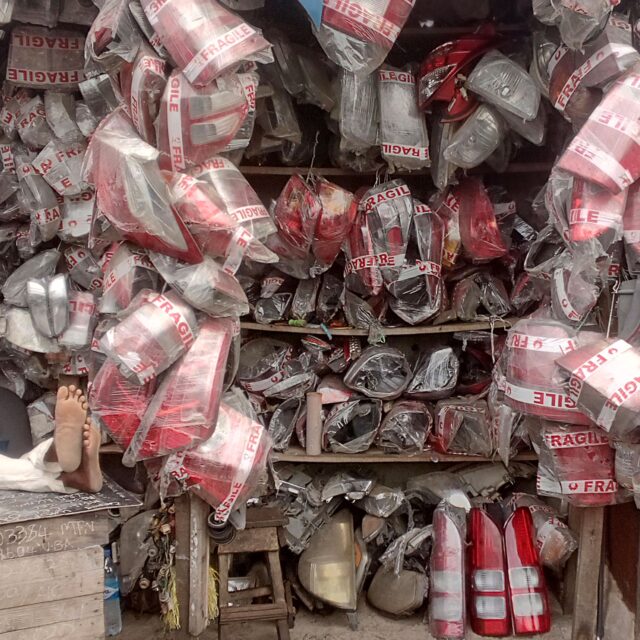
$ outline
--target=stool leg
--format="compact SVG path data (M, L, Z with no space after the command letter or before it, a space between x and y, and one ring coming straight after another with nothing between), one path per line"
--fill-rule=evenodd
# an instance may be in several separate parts
M286 620L280 620L276 622L278 635L279 640L290 640L289 628Z
M286 601L283 578L281 568L279 552L277 551L272 551L267 553L268 568L270 576L274 602L283 606L283 607L286 612Z
M219 606L221 614L229 606L230 602L228 586L228 581L232 558L232 555L228 554L222 554L218 556L219 572Z

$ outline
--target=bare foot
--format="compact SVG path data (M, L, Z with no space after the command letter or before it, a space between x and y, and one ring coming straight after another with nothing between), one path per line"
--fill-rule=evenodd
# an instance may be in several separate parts
M100 435L99 430L95 428L89 419L83 426L82 436L83 442L81 464L75 471L61 474L61 478L65 486L92 493L100 492L103 484L103 479L100 467L99 457Z
M72 385L68 387L63 386L58 389L55 413L54 445L58 462L64 472L71 472L76 470L80 465L83 453L82 439L83 427L87 417L87 402L81 390Z

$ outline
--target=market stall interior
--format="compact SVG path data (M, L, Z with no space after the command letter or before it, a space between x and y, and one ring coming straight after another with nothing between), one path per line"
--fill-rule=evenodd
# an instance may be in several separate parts
M28 405L33 446L54 432L56 388L70 382L86 391L92 421L102 430L101 462L109 491L127 499L109 506L104 605L88 613L78 600L59 609L51 638L136 637L126 622L159 624L177 636L236 637L238 623L269 624L280 639L301 637L295 613L319 622L339 610L339 637L355 637L363 614L414 620L425 637L604 637L607 582L619 578L632 626L636 585L626 588L634 562L616 562L610 545L637 559L640 452L640 60L637 2L606 0L162 0L0 0L5 75L0 116L0 382ZM60 595L2 605L10 620L0 627L0 640L30 638L42 621L18 610L26 605L55 607ZM16 576L20 559L4 550L0 507L0 573ZM30 522L61 516L57 505L30 512ZM604 544L607 512L609 537L626 530L627 541ZM103 531L82 544L105 544Z

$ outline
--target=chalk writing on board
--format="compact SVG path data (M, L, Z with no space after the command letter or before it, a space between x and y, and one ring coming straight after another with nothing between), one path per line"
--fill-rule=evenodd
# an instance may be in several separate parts
M103 488L101 492L94 494L79 492L70 494L25 492L21 491L0 491L0 525L78 514L107 509L134 506L142 504L138 498L118 485L105 475Z

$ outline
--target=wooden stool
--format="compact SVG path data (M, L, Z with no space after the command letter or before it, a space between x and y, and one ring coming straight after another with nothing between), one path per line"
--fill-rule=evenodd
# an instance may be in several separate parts
M219 564L220 603L219 634L220 640L224 640L226 625L238 622L263 621L273 621L277 628L279 640L289 640L289 612L280 562L279 549L278 525L285 523L281 515L275 515L271 509L249 509L247 516L247 529L238 532L234 540L228 544L218 546ZM247 589L229 593L228 582L234 554L265 554L271 585ZM273 602L264 604L237 605L238 600L270 597Z

